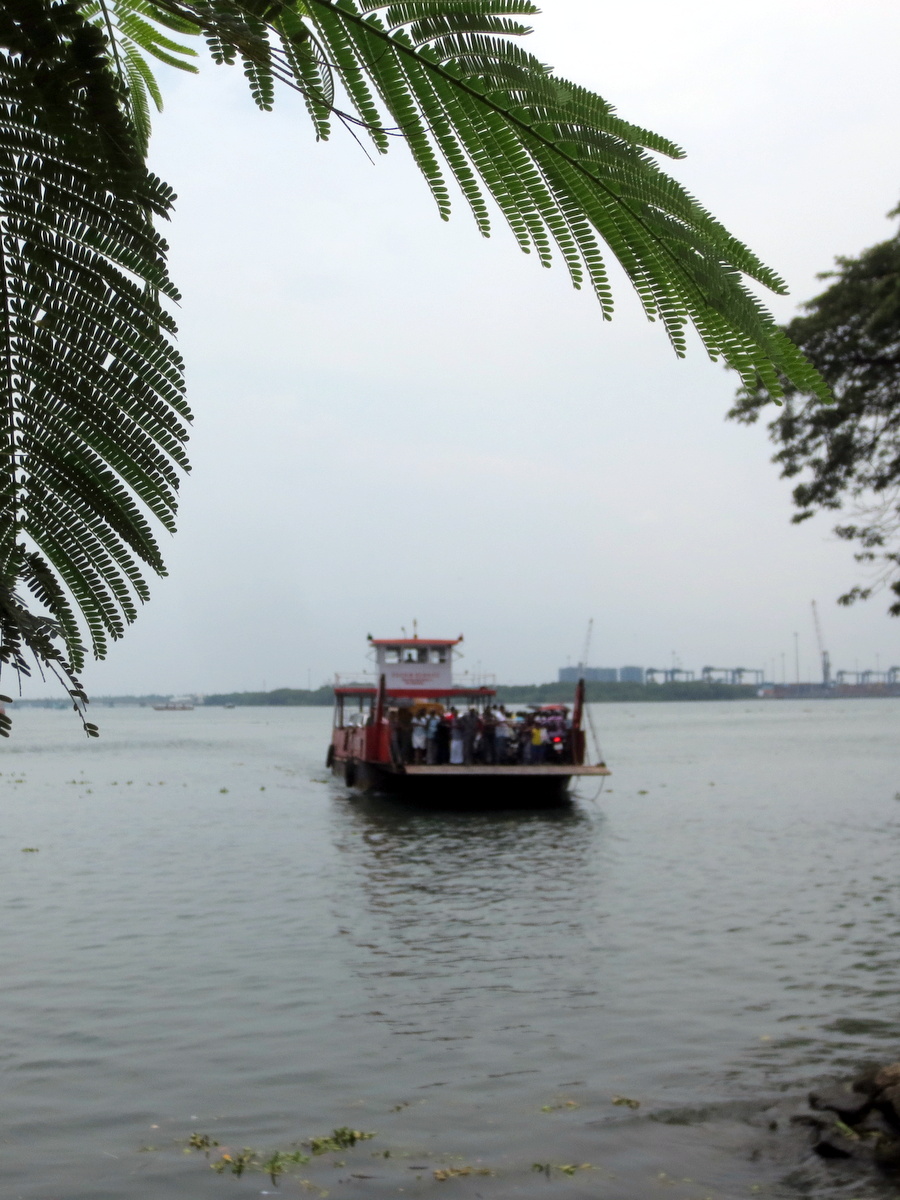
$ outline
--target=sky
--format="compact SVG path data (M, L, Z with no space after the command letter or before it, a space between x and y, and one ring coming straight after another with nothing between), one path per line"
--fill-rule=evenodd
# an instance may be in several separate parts
M797 644L801 678L818 676L811 602L815 598L835 669L900 664L900 622L887 618L885 595L846 610L834 600L860 578L850 547L833 538L827 518L791 525L790 485L778 477L764 429L725 422L737 381L693 342L687 360L677 360L660 327L647 323L626 281L615 275L617 315L607 324L590 294L574 291L560 262L549 272L519 250L499 219L489 241L479 237L461 199L444 224L402 145L373 163L345 132L317 145L300 98L285 91L270 115L255 110L239 70L205 65L198 78L165 73L166 110L154 124L151 165L179 194L169 237L172 273L184 296L177 317L195 421L176 537L161 534L169 573L124 639L83 676L93 694L213 692L316 685L365 665L366 635L395 636L416 619L422 636L465 636L461 668L495 675L501 683L544 681L581 657L588 619L595 620L589 661L598 666L746 666L793 679ZM895 232L885 214L900 201L900 73L896 68L900 10L892 0L744 2L548 0L528 47L562 74L600 92L624 118L673 138L688 156L666 168L787 281L791 296L770 300L779 321L823 288L816 274Z

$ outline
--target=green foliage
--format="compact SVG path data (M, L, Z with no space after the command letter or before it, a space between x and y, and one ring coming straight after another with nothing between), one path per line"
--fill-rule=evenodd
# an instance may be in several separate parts
M281 688L266 692L218 694L207 695L202 703L209 706L237 705L244 706L330 706L335 702L333 688L329 685L311 691L302 689Z
M613 303L602 244L616 257L630 279L649 318L662 323L677 354L685 354L687 326L692 324L712 357L725 359L750 386L758 377L776 395L784 379L827 400L828 389L741 280L744 275L781 294L785 289L780 278L717 222L682 186L659 169L653 154L681 157L682 151L666 139L620 119L602 97L555 75L517 41L531 30L520 19L538 13L530 0L301 0L153 0L157 10L201 28L217 62L242 61L256 103L269 109L278 80L302 91L318 137L328 137L331 117L363 130L380 153L397 137L407 144L445 220L451 211L448 177L455 181L483 234L491 232L490 198L504 217L522 249L548 267L555 252L563 258L575 287L590 286L608 319Z
M333 1130L331 1134L310 1139L309 1144L314 1155L318 1155L352 1148L360 1141L369 1140L375 1137L375 1133L351 1129L347 1127L340 1127Z
M591 702L614 702L726 700L755 698L758 689L752 685L737 685L699 680L648 684L624 682L586 683L586 701ZM327 686L312 691L284 688L266 692L212 694L205 697L204 704L210 706L331 706L334 702L333 687ZM574 684L551 682L531 685L499 685L496 689L498 702L515 705L520 704L559 702L572 703L574 695ZM160 699L156 697L143 697L147 701Z
M171 342L175 327L161 300L178 298L165 272L165 244L153 228L153 218L168 216L172 192L146 170L101 33L70 3L8 0L0 16L0 568L0 662L21 676L29 673L28 653L65 681L77 710L87 700L76 678L85 650L79 612L95 655L102 658L110 638L119 638L148 593L140 562L162 574L164 567L148 518L150 514L172 529L187 417L180 359Z
M531 1167L532 1171L542 1173L551 1179L553 1171L557 1171L571 1178L580 1170L590 1170L594 1169L591 1163L573 1164L557 1164L549 1162L534 1162Z
M208 1160L213 1150L220 1150L219 1156L209 1163L211 1167L217 1174L230 1173L240 1178L246 1170L259 1170L268 1174L273 1184L277 1186L278 1179L291 1166L309 1162L309 1156L300 1151L286 1151L276 1150L268 1155L246 1146L239 1151L220 1147L219 1141L206 1134L199 1134L195 1132L190 1135L186 1145L186 1150L196 1150L204 1153Z
M278 1178L290 1167L296 1165L302 1165L309 1162L309 1156L300 1151L275 1151L261 1163L262 1170L269 1176L273 1185L277 1185Z
M804 314L787 324L785 331L818 369L834 393L835 403L825 408L801 388L787 382L785 402L768 427L784 477L800 478L793 491L795 522L802 522L818 511L850 510L855 520L835 526L837 536L857 544L856 560L869 566L874 578L865 586L855 586L839 599L847 605L887 585L895 598L889 608L890 615L900 616L900 233L852 258L837 258L837 270L820 276L833 281L824 292L804 305ZM746 424L755 422L774 395L769 388L761 385L741 388L730 417Z
M219 1142L208 1135L202 1135L195 1132L190 1135L187 1144L189 1148L206 1151L219 1146Z
M293 1167L310 1163L310 1156L299 1149L287 1150L259 1151L250 1147L243 1147L240 1151L225 1147L221 1147L219 1141L205 1134L192 1133L187 1142L186 1149L201 1151L208 1159L213 1150L219 1150L219 1154L210 1163L210 1167L218 1174L229 1173L239 1177L248 1171L259 1171L268 1175L273 1185L277 1186L279 1178ZM353 1148L358 1142L373 1138L375 1134L341 1127L332 1131L331 1135L310 1139L313 1155L320 1155L327 1152Z
M165 247L152 222L168 216L173 193L145 169L151 105L163 102L149 59L190 71L195 50L176 38L203 36L215 62L241 65L256 104L271 109L278 83L302 94L317 137L327 139L336 120L382 152L398 139L408 146L446 220L455 183L485 236L497 209L521 246L546 266L561 256L576 287L591 287L607 319L613 310L603 246L624 268L650 318L661 322L679 356L691 324L709 351L776 396L784 385L826 398L828 388L742 281L745 277L782 292L781 280L657 165L656 156L681 156L671 141L621 120L606 100L554 74L520 43L537 8L528 0L43 0L7 0L0 12L0 401L0 663L27 675L30 655L61 678L79 712L86 700L77 678L87 645L101 658L149 595L143 569L165 573L151 520L172 531L189 415L167 302L178 298L166 274Z
M240 1151L224 1152L221 1157L210 1164L213 1170L220 1174L227 1171L239 1177L250 1167L262 1165L257 1152L251 1148L245 1147Z
M98 27L108 39L108 49L126 93L128 106L137 139L142 151L146 152L151 127L150 102L161 112L164 100L147 60L146 55L180 70L196 73L197 67L185 59L197 57L197 50L175 41L162 31L159 26L182 35L196 35L200 32L196 23L178 17L159 8L149 0L91 0L80 7L82 15Z

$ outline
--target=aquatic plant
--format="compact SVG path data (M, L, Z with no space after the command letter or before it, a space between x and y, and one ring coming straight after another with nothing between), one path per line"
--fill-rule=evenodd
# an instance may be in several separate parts
M495 1173L487 1168L477 1168L469 1166L461 1167L450 1167L435 1169L433 1172L433 1178L438 1181L444 1181L456 1177L474 1175L490 1176Z
M592 1164L588 1163L576 1164L556 1164L549 1162L535 1162L532 1165L532 1171L544 1173L549 1179L554 1170L562 1173L570 1177L574 1176L577 1170L595 1170Z
M188 1139L188 1145L190 1148L207 1151L211 1148L219 1145L218 1141L209 1137L208 1135L201 1135L193 1132Z
M350 1129L346 1127L340 1127L333 1130L330 1135L310 1139L309 1142L313 1155L317 1155L352 1148L357 1142L374 1138L376 1133Z
M240 1178L246 1171L256 1170L266 1173L274 1185L289 1168L310 1162L310 1155L300 1149L261 1151L246 1146L237 1151L226 1146L221 1148L219 1141L206 1134L194 1132L187 1138L186 1151L194 1150L204 1153L208 1159L214 1149L221 1149L221 1153L210 1162L210 1168L219 1174L229 1173ZM319 1156L326 1153L353 1148L357 1143L374 1138L376 1133L343 1127L337 1127L330 1134L309 1139L308 1143L313 1155Z

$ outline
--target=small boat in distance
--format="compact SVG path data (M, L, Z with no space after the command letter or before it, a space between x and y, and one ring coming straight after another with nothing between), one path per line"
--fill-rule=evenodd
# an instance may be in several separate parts
M336 684L333 729L326 765L349 786L365 791L388 793L423 802L478 807L517 807L558 804L568 799L572 777L610 775L605 763L585 763L586 741L582 723L584 711L584 680L578 682L571 711L568 705L529 705L514 715L495 703L496 689L476 683L456 687L452 674L453 649L463 640L423 638L375 639L368 637L375 654L375 676L372 682Z
M152 706L155 711L191 711L195 708L189 697L171 697L169 700L161 704L156 704Z

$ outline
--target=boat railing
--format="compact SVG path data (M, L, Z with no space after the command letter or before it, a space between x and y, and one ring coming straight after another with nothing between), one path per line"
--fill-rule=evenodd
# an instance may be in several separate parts
M335 673L333 682L335 686L349 686L358 685L370 688L377 685L378 677L376 673L363 671L356 671L354 672Z
M465 671L454 677L454 686L458 688L472 687L473 689L477 689L485 687L495 687L497 683L497 679L496 675L482 672L473 672Z

